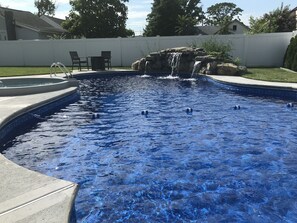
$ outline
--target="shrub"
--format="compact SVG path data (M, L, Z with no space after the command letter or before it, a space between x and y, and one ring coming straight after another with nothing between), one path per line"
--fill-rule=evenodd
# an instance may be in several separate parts
M297 36L291 38L290 43L287 49L285 56L284 63L284 67L292 70L297 71Z
M292 64L291 69L292 70L297 71L297 51L296 52L295 50L295 55L294 55ZM297 47L296 49L295 47L296 51L297 49Z
M210 38L210 39L202 43L202 48L210 55L211 55L215 56L224 61L229 60L231 59L230 52L232 49L230 42L228 43L219 42L215 39L214 38Z

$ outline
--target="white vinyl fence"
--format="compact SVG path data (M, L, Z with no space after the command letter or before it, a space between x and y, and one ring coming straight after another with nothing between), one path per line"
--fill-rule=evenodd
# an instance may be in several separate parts
M71 61L69 51L77 51L80 57L93 56L100 56L101 51L111 51L112 55L112 66L129 66L135 61L145 56L151 52L153 52L168 48L194 45L199 46L210 38L223 43L230 43L232 47L231 55L235 58L239 58L242 64L251 67L277 67L282 66L284 54L291 39L297 32L289 33L281 33L250 35L229 35L207 36L197 36L149 37L119 38L100 39L50 40L32 40L0 41L0 66L49 66L54 62L60 62L66 65L71 65Z

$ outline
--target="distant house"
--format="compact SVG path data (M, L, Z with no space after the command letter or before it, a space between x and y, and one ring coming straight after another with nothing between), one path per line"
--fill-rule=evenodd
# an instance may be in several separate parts
M24 11L6 8L0 7L0 40L16 40L21 39L25 40L40 39L48 39L52 35L56 34L60 35L66 32L60 25L51 24L54 22L49 22L44 20L28 11ZM51 21L55 21L53 18Z
M229 34L243 34L248 32L250 28L243 23L236 19L234 20L228 24L228 30ZM216 26L197 26L197 34L200 35L213 35L220 34L223 28L224 27Z
M295 8L291 10L291 15L295 18L296 22L296 31L297 29L297 7L295 7Z
M45 15L42 15L40 18L52 26L58 29L63 30L64 30L62 26L62 24L65 20L49 16Z

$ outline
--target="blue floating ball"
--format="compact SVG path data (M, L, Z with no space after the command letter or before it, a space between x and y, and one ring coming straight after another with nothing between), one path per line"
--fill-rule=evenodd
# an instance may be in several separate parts
M99 118L99 114L97 113L92 113L91 117L92 119L96 119Z
M188 113L192 113L193 111L193 109L189 107L186 109L187 114Z
M143 115L148 115L148 111L146 110L144 110L140 113Z

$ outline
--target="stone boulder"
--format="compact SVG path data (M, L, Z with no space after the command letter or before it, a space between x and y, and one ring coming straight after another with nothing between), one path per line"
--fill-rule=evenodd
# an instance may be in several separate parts
M209 75L213 75L217 74L218 61L217 63L217 61L213 61L208 63L207 62L206 71L205 69L205 74Z
M146 61L145 58L141 58L143 59L138 60L133 63L132 62L131 69L136 71L140 71L144 72L145 70L145 65Z
M222 75L233 76L237 74L238 70L238 66L232 63L221 63L223 64L218 64L217 66L217 70L216 74L218 75Z
M138 61L133 62L131 66L131 69L137 71L139 70L139 66L140 60L136 60Z
M248 73L247 72L247 67L245 66L238 66L238 72L237 72L239 75L244 74Z

